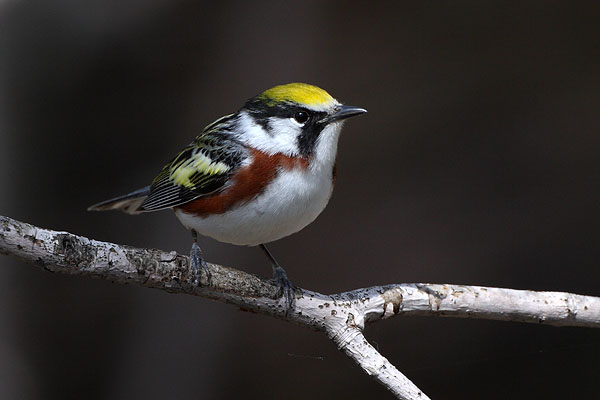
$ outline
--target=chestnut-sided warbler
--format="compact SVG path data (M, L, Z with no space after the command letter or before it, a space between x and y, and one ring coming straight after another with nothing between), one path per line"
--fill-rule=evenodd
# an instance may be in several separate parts
M325 91L317 87L302 83L292 83L273 87L248 100L239 111L225 116L208 125L199 136L166 165L150 185L129 194L96 204L87 209L96 211L117 210L132 214L172 208L182 224L192 231L194 241L191 252L191 262L197 284L201 269L208 275L208 269L197 242L196 232L220 241L239 245L260 246L270 260L275 278L290 310L294 303L293 288L285 273L264 245L299 231L315 220L328 203L334 186L337 145L343 122L346 118L364 113L366 109L342 105Z

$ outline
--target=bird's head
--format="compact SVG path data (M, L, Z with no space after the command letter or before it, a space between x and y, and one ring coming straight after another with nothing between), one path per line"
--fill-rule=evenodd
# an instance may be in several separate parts
M337 150L337 140L344 120L349 117L365 113L366 109L342 105L323 89L304 83L292 83L273 87L248 100L239 112L240 120L244 134L243 141L253 147L270 154L281 153L291 156L299 156L307 158L334 157Z

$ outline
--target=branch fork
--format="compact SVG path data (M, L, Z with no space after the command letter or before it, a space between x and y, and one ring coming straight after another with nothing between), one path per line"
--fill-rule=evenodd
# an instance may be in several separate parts
M323 332L347 355L355 361L365 372L387 388L399 399L428 399L428 397L372 346L363 335L364 326L372 322L401 315L424 315L503 320L563 326L600 327L600 298L559 292L539 292L488 287L434 284L396 284L364 288L332 295L326 295L300 288L295 289L296 302L294 310L288 314L285 300L278 297L278 287L274 282L231 268L209 263L210 281L203 275L199 286L194 284L189 258L173 251L169 252L153 249L143 249L90 239L68 233L44 229L0 215L0 252L53 272L96 277L119 283L133 283L174 293L186 293L232 304L242 308L282 319Z

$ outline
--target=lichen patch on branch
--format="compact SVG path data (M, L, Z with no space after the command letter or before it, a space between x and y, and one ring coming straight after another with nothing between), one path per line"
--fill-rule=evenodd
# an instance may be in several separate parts
M403 298L402 290L399 288L394 288L384 292L381 296L384 300L383 311L383 318L385 319L393 316L399 313L402 304Z

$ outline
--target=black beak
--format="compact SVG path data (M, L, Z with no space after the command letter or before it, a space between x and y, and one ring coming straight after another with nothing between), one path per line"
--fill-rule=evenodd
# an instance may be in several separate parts
M344 105L333 114L327 117L322 121L325 123L330 123L336 121L342 120L356 115L362 114L368 112L365 109L358 107Z

